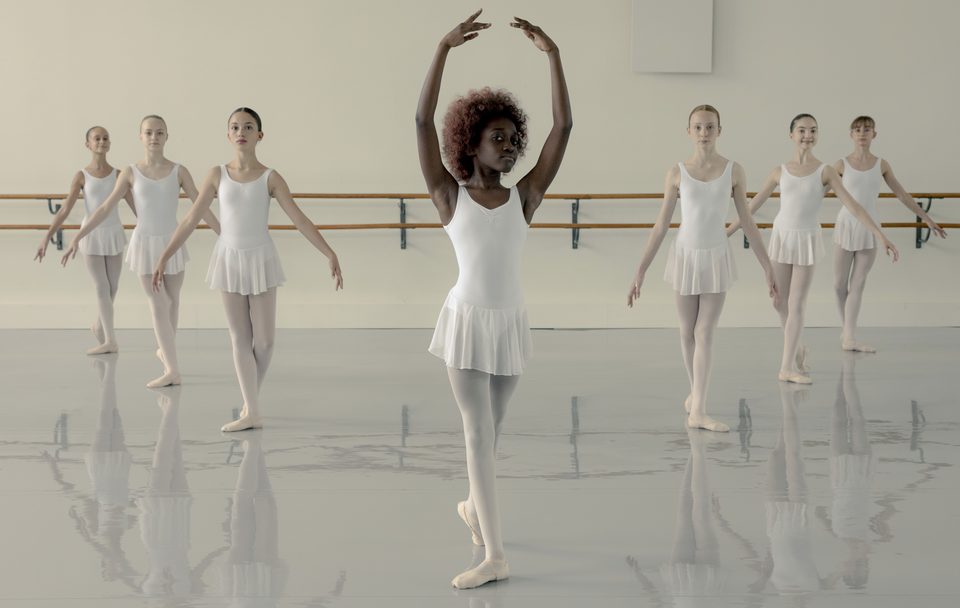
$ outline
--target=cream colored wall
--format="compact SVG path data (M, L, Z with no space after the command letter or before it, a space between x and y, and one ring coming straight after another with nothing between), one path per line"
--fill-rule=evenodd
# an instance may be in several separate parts
M136 138L138 120L146 113L162 113L170 125L169 157L187 166L199 181L210 166L231 158L224 136L227 113L240 104L256 108L266 120L260 158L283 173L295 191L350 192L422 191L412 121L421 82L438 39L473 9L473 3L432 0L277 1L168 0L164 2L40 0L12 5L5 12L5 34L0 39L0 79L4 84L4 145L0 147L0 192L64 192L72 174L88 160L81 140L88 125L104 124L115 138L110 159L119 166L137 160L143 152ZM958 191L955 61L960 49L955 30L960 4L950 1L717 0L715 7L714 72L706 75L639 75L630 71L630 1L487 0L483 18L496 23L477 40L450 53L440 106L471 86L492 84L514 90L530 114L532 151L516 172L529 170L550 124L547 60L507 23L515 12L542 25L561 47L575 112L575 129L553 192L658 192L667 166L690 153L684 130L688 108L709 101L724 113L720 151L742 162L755 189L769 170L791 154L786 123L798 111L816 114L822 129L819 157L831 162L849 151L846 126L855 114L870 113L879 119L876 152L890 161L909 190ZM400 251L396 232L331 232L326 235L342 257L347 289L334 295L321 257L293 232L276 234L289 279L280 296L281 327L429 327L457 273L451 247L441 231L413 231L406 251ZM639 310L626 310L623 299L647 232L583 232L579 251L571 251L569 232L533 231L524 264L532 324L545 327L674 326L673 292L660 280L666 252L655 261ZM861 321L867 325L955 325L960 323L960 286L954 278L960 235L914 250L911 230L891 232L904 257L896 266L882 259L873 273ZM0 327L83 327L95 314L90 284L82 264L30 263L40 233L0 231ZM193 256L183 294L183 326L223 327L219 298L202 283L212 235L198 232L188 244ZM752 254L737 248L741 280L728 297L723 325L775 326ZM317 222L396 221L394 203L303 204ZM819 265L807 319L811 325L836 325L830 256ZM585 203L582 221L653 221L657 203ZM145 301L133 276L125 270L118 305L120 327L149 327ZM1 222L48 222L48 212L38 204L0 202ZM567 204L546 203L538 219L564 221L570 216ZM960 222L960 200L935 205L937 218ZM435 220L429 202L412 203L409 220ZM883 202L883 219L909 221L904 208ZM759 215L768 221L778 208L774 200ZM828 200L822 218L831 220L838 206Z

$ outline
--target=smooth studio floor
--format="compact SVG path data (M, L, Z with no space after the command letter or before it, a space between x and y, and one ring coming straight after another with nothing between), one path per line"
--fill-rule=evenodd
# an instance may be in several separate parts
M442 365L425 352L429 330L281 330L263 396L267 428L226 437L218 431L240 405L225 331L182 331L178 340L185 384L179 389L149 390L143 384L160 372L150 331L120 331L121 354L94 358L82 354L94 339L81 331L0 331L1 401L5 423L0 448L0 605L30 607L210 606L451 607L803 606L952 607L960 603L957 551L960 546L960 329L868 329L860 337L882 349L877 355L842 355L836 329L806 330L814 385L804 390L776 382L781 336L776 329L720 329L708 410L735 429L727 435L685 431L681 409L687 386L675 330L535 331L535 357L511 404L499 455L499 488L511 580L467 592L450 589L449 580L479 557L454 507L466 494L463 442L457 413Z

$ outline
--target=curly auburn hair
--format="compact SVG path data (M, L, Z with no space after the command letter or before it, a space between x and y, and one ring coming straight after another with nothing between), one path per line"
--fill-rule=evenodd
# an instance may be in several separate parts
M444 118L443 125L443 154L454 175L460 180L466 180L473 174L473 161L467 151L478 146L482 131L491 120L502 117L511 120L517 129L519 139L518 158L523 156L528 140L526 121L527 116L511 93L503 89L493 89L485 87L479 90L471 90L464 96L458 98L451 103Z

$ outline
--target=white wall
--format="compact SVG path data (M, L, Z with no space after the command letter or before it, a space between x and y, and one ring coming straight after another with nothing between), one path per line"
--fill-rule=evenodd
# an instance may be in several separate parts
M0 147L0 193L64 192L73 173L87 162L82 134L92 123L108 126L114 139L111 162L128 165L143 154L135 133L142 114L164 114L172 134L166 152L201 179L209 167L231 158L224 136L226 115L239 104L254 107L264 116L266 135L259 154L299 192L421 192L424 188L417 164L412 119L424 72L440 37L474 8L473 2L371 0L254 2L246 0L170 0L162 2L40 0L8 6L0 46L5 145ZM854 115L867 112L879 120L875 151L889 160L908 190L960 191L956 169L956 113L959 4L951 1L718 0L715 6L714 72L701 75L639 75L630 70L630 1L487 0L483 17L496 25L450 55L440 106L471 86L498 85L514 90L531 115L531 151L516 173L529 169L550 124L547 60L506 23L516 12L543 26L561 48L573 101L576 128L553 192L659 192L666 167L690 153L684 123L692 105L711 102L722 110L721 151L744 164L752 188L792 151L786 124L799 111L817 115L822 132L818 153L828 163L848 152L847 124ZM347 290L332 294L322 258L293 232L276 234L289 279L280 296L280 325L290 327L430 326L457 271L451 248L441 231L413 231L403 253L396 232L328 232L343 261ZM546 327L674 326L673 292L660 280L666 251L655 262L639 310L628 311L622 303L647 231L583 231L580 251L571 251L568 231L531 232L525 264L527 293L533 325ZM904 257L896 266L880 260L872 276L861 322L867 325L955 325L960 323L960 285L954 278L960 234L915 251L910 229L891 232ZM94 316L92 293L82 264L30 263L40 233L0 231L0 327L84 327ZM182 306L184 326L223 326L219 297L202 283L212 236L205 232L194 235ZM730 294L722 324L766 327L777 322L765 299L759 269L750 253L737 249L742 280ZM317 222L396 221L393 203L303 204ZM658 203L585 203L582 221L653 221ZM809 324L836 325L830 257L821 263L810 300ZM149 327L145 302L134 277L125 271L118 306L119 326ZM37 223L50 221L43 204L0 201L1 223ZM538 220L563 222L570 216L567 204L547 203ZM960 222L960 201L935 204L934 217ZM410 221L436 219L429 202L416 202L410 209ZM882 202L884 220L911 220L898 203ZM833 218L838 204L828 200L822 218ZM774 200L759 216L769 221L778 207Z

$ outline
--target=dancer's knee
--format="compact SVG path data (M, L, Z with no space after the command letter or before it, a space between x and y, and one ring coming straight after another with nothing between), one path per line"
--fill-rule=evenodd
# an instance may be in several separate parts
M495 435L494 428L491 426L479 424L464 423L464 436L467 449L477 453L482 453L493 450Z

